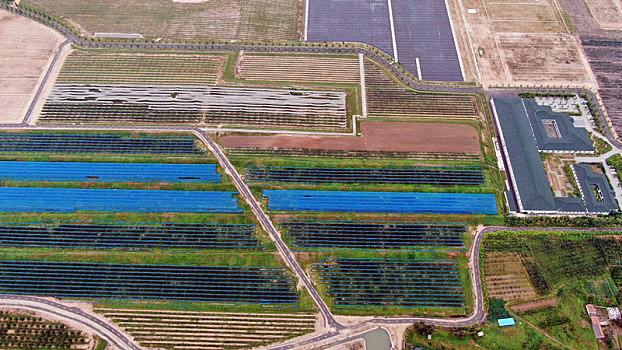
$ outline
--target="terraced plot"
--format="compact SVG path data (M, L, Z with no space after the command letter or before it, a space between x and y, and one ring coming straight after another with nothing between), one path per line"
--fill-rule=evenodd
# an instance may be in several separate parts
M350 84L358 84L360 79L358 58L331 57L321 56L314 57L306 56L253 55L247 54L242 57L240 77L247 80L266 81L293 82L333 83Z
M255 250L262 249L261 243L255 236L255 224L191 223L166 223L162 224L143 222L93 222L59 221L40 221L28 223L0 223L0 246L21 247L40 247L94 249L233 249L250 249Z
M56 82L62 84L127 84L150 85L215 85L226 56L206 55L139 54L127 53L105 53L76 50L66 60L60 72Z
M197 148L198 138L194 136L153 136L119 135L51 133L0 133L0 153L36 153L119 154L147 154L170 155L205 155L205 151Z
M128 333L142 345L148 348L157 348L187 350L202 349L247 349L262 346L307 334L315 330L316 316L312 314L269 314L198 312L159 310L139 310L95 309L96 312L101 313Z
M93 123L188 124L203 124L313 128L322 129L343 129L347 127L345 92L283 90L222 87L144 86L80 85L56 84L49 95L40 117L40 121L46 123Z
M474 185L482 185L486 181L481 167L440 167L424 166L376 168L322 168L259 166L246 166L246 180L250 182L297 183L359 183L394 184L422 184L439 186Z
M484 257L484 264L485 281L487 293L490 298L496 298L508 301L525 300L531 299L538 296L530 281L527 271L521 261L521 257L517 254L486 254Z
M0 166L0 181L77 181L100 182L153 182L176 183L221 183L221 176L216 170L217 164L167 164L145 163L91 163L69 162L35 162L13 161L1 161Z
M430 247L454 249L459 249L463 248L462 236L467 230L466 224L462 223L440 222L401 222L379 221L350 221L328 220L285 219L280 224L286 234L292 237L294 249L298 250L319 249L323 250L346 249L399 249L404 250L421 249L425 247Z
M285 268L271 267L217 266L164 265L138 265L114 264L1 260L0 265L0 293L12 293L86 299L119 299L185 301L232 303L272 304L286 306L298 306L298 297L292 276L288 275Z
M372 307L435 308L460 308L464 306L464 298L459 268L457 260L396 259L383 259L330 258L313 264L313 269L320 277L320 282L327 286L327 293L332 299L334 308Z

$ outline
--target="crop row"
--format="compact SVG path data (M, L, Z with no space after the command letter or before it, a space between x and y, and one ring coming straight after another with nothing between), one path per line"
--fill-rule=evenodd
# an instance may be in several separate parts
M448 308L464 306L464 297L457 260L392 259L329 258L313 264L313 270L320 276L320 282L327 285L327 294L332 298L334 306L338 308L351 307L404 307L408 308L431 307L439 307Z
M315 220L285 219L280 223L287 234L293 237L293 244L296 249L405 249L413 247L430 247L459 248L463 247L462 235L466 232L466 223L420 222L359 221Z
M16 314L4 311L0 311L0 347L3 349L72 349L83 348L86 343L86 336L81 332L68 329L64 324L56 322L50 322L38 317L28 315Z
M262 156L285 157L310 157L333 158L355 158L378 159L402 159L423 160L464 161L477 161L481 160L481 156L468 154L428 153L406 152L374 151L334 150L281 148L277 149L255 148L244 148L227 148L228 153L233 156Z
M0 290L4 293L28 294L71 298L157 300L273 304L295 306L298 301L293 279L283 268L222 266L149 265L140 265L29 261L5 261L0 261Z
M246 166L246 179L251 182L313 183L371 183L394 184L419 184L443 186L470 185L481 185L486 181L481 167L438 167L424 166L377 168L326 168L258 166Z
M478 113L476 102L474 98L469 96L434 95L428 94L421 94L401 89L377 88L369 88L367 91L367 99L369 114L373 116L395 116L418 117L443 117L472 119L477 117Z
M168 85L215 85L223 60L223 56L191 55L140 54L117 54L76 51L67 58L59 74L57 83L114 84L135 83L143 85L151 84Z
M0 133L0 152L23 153L94 153L135 154L163 154L186 155L201 155L206 153L197 147L198 138L194 137L176 136L133 136L111 135L75 134L29 133Z
M167 249L181 248L186 249L262 249L261 243L255 236L255 225L249 224L222 224L216 223L182 224L171 223L167 224L88 222L59 221L59 222L11 223L0 223L0 246L44 247L93 249L152 249L156 248Z
M114 322L131 335L142 345L146 347L159 347L181 349L193 349L197 348L222 349L252 348L276 342L303 335L314 331L316 322L315 315L309 314L265 314L261 315L251 314L215 313L195 312L191 313L162 310L154 311L138 311L107 309L95 309Z
M289 56L273 56L251 55L244 55L242 59L240 75L243 79L262 81L299 82L306 82L355 84L359 84L359 63L357 59L353 58L327 57Z

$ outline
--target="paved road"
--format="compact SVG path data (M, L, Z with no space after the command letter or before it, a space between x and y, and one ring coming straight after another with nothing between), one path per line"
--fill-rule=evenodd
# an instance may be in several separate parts
M255 215L263 227L275 243L279 252L288 266L296 275L304 285L325 320L326 327L338 330L345 328L335 320L330 310L313 286L312 283L298 263L288 246L283 242L278 231L270 219L263 210L261 206L253 196L249 188L244 182L238 172L225 155L220 148L207 134L202 131L198 131L197 134L202 141L207 144L217 158L221 166L228 172L240 194L244 197L251 207Z
M31 116L38 101L41 96L46 85L61 55L63 50L71 42L68 38L60 45L58 50L55 55L41 83L38 88L36 93L32 101L22 122L21 125L26 126L30 122Z
M8 294L0 296L0 307L28 309L52 315L86 327L106 341L121 350L141 350L141 348L137 345L123 333L105 321L76 307L72 307L53 301L33 296L15 295Z

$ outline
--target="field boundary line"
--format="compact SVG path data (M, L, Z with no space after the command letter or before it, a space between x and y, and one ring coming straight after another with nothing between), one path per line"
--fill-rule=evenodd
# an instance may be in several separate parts
M388 6L389 17L391 29L392 41L393 48L395 61L399 62L398 56L396 39L394 21L393 15L392 4L391 0L387 0Z
M303 38L305 42L307 41L308 33L308 28L309 8L309 2L312 0L302 0L305 2L304 13L304 38Z
M363 118L367 118L368 114L367 115L367 110L366 87L365 76L364 59L364 55L361 53L359 53L359 70L360 80L361 96L362 110L362 114ZM353 115L353 127L354 133L356 136L356 119Z

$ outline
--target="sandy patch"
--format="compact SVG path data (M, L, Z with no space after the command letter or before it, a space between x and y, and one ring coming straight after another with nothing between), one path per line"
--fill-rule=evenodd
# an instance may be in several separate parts
M10 13L0 9L0 47L4 48L0 52L0 110L4 113L0 113L0 123L17 123L21 122L37 89L51 62L57 49L64 38L56 32L38 23Z
M432 123L390 122L369 122L361 122L362 137L348 136L315 136L281 135L259 136L226 136L221 138L221 143L224 148L252 148L275 149L315 149L336 151L340 150L361 151L408 152L470 154L480 154L479 136L475 128L466 124Z

